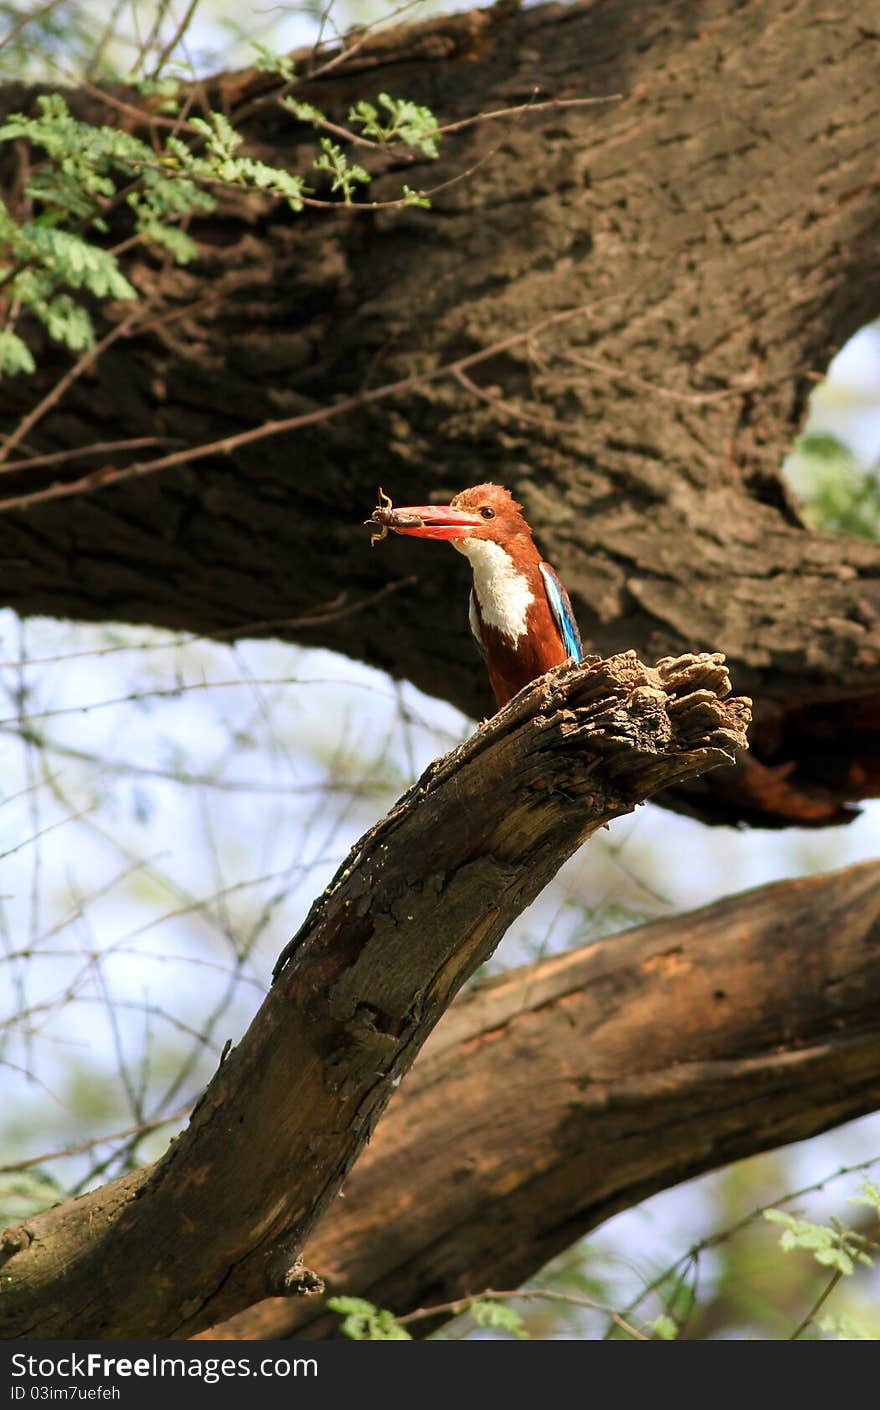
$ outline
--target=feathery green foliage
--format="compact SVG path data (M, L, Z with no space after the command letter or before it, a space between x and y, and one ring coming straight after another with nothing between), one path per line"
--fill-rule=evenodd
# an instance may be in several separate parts
M877 467L865 467L839 438L827 432L806 432L799 438L788 466L788 472L795 484L801 500L805 519L811 526L825 531L849 533L871 539L880 538L880 478Z
M366 101L360 101L350 109L348 117L351 124L360 126L363 136L382 145L400 142L415 149L430 159L436 159L438 155L436 119L430 109L407 100L394 98L387 93L383 92L378 95L377 103L387 112L387 117L383 118L376 106Z
M478 1326L505 1332L517 1339L525 1340L531 1337L522 1316L508 1304L493 1298L477 1298L469 1304L467 1311Z
M94 240L107 232L106 216L111 208L124 203L133 214L135 231L142 240L169 248L175 258L187 259L195 248L174 223L196 208L211 209L214 201L185 175L166 176L158 166L155 151L137 137L114 128L84 123L74 118L61 94L40 95L35 114L13 113L0 129L0 144L23 139L46 154L30 174L23 192L35 213L26 219L15 219L6 205L0 203L0 279L12 307L36 317L53 339L76 353L93 347L95 338L89 307L74 294L89 294L95 299L135 300L139 293L122 272L115 254ZM33 358L11 326L7 326L0 356L0 373L33 372Z
M370 175L359 164L351 162L341 147L326 136L320 138L321 153L313 164L317 170L329 172L331 179L331 191L341 193L344 203L351 205L356 186L370 182Z
M776 1208L765 1211L765 1219L782 1227L779 1246L786 1252L801 1249L811 1253L816 1262L845 1276L852 1276L857 1264L873 1266L873 1259L867 1250L874 1246L874 1242L861 1232L849 1228L837 1219L831 1219L827 1225L797 1218ZM865 1183L862 1195L854 1197L850 1202L864 1204L875 1209L880 1223L880 1192L869 1183Z
M410 1336L390 1311L378 1307L366 1300L357 1297L337 1296L328 1299L326 1304L329 1309L340 1314L343 1318L340 1331L348 1338L361 1341L412 1340Z
M34 114L13 113L0 128L0 144L24 141L45 155L28 170L23 193L27 214L14 212L0 201L0 285L8 310L0 345L0 376L34 372L34 357L15 325L20 315L29 315L44 327L50 338L78 354L96 345L89 300L136 300L139 293L120 269L115 249L106 247L111 212L127 211L133 229L125 244L135 240L164 252L181 265L196 258L196 244L182 226L190 216L215 209L215 189L229 186L260 192L285 202L291 212L300 213L314 192L303 176L241 153L245 139L222 112L193 117L152 145L121 128L85 123L74 117L61 93L38 96ZM402 144L431 159L437 156L436 119L429 109L384 93L377 99L386 116L370 103L359 103L349 116L367 135L368 145ZM330 195L352 206L359 190L370 183L370 172L349 157L341 143L321 134L313 169L330 177ZM345 136L320 110L280 92L277 103L300 121ZM279 75L285 87L297 81L291 59L260 46L256 66ZM134 84L151 96L160 96L162 111L178 113L177 83L156 78ZM425 195L405 184L395 205L429 206Z
M29 373L35 371L35 362L29 349L22 339L10 330L0 330L0 376L21 373Z

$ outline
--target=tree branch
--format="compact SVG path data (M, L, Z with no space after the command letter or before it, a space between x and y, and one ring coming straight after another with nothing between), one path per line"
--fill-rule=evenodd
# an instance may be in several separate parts
M872 862L827 875L771 885L544 960L478 985L460 997L427 1044L409 1080L394 1097L373 1141L308 1243L306 1258L335 1292L359 1295L400 1312L522 1282L604 1219L666 1187L737 1159L807 1137L876 1109L880 1066L880 863ZM204 1334L213 1338L333 1337L339 1325L318 1300L270 1299Z
M366 603L391 574L418 578L409 599L288 635L364 659L482 716L490 696L470 657L464 564L441 550L404 542L372 555L362 525L380 482L401 502L428 502L483 478L505 482L523 501L543 549L570 587L584 635L603 654L632 647L648 659L700 649L725 651L737 688L759 700L748 763L676 790L665 799L708 820L816 826L849 819L851 801L880 792L880 552L876 544L807 532L778 468L801 424L808 393L844 340L880 307L880 267L876 261L878 113L865 99L876 81L877 36L853 13L810 0L797 6L797 44L779 44L791 18L781 3L705 7L698 25L688 0L608 0L522 9L496 6L364 37L297 90L334 120L384 88L429 105L447 129L437 163L377 155L371 193L381 200L410 185L446 185L430 210L293 214L265 198L227 192L216 215L192 220L199 260L160 277L149 251L131 251L125 272L162 307L146 329L119 341L32 431L33 464L3 476L0 551L15 564L2 599L21 612L151 623L207 633L247 632L247 620L314 616L315 593ZM206 100L241 123L251 151L292 170L309 172L316 133L277 106L279 77L252 69L204 80ZM35 376L10 382L2 410L11 433L68 365L49 347ZM147 474L137 450L46 463L46 455L159 432L174 444ZM538 78L547 101L622 92L622 102L547 111L460 128L477 115L530 100ZM123 115L91 91L69 96L79 115L148 129L158 99ZM34 91L11 85L0 90L0 108L33 104Z
M0 1332L5 1337L186 1336L298 1281L297 1257L319 1214L330 1202L421 1045L465 980L486 960L513 920L591 833L671 781L718 764L743 745L749 702L728 699L729 683L720 656L683 657L647 668L631 653L550 672L457 750L435 763L389 814L358 843L279 961L278 978L244 1038L220 1067L185 1130L157 1165L48 1212L5 1237Z

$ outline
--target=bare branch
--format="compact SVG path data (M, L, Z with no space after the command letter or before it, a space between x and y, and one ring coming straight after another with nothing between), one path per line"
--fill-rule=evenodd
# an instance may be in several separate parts
M819 1133L874 1109L880 1067L880 863L871 861L836 873L766 886L680 916L651 923L488 980L461 996L434 1033L343 1189L305 1248L306 1262L321 1273L330 1291L361 1296L399 1312L465 1297L488 1284L517 1285L608 1217L671 1185L744 1157ZM337 1322L317 1303L270 1299L211 1331L212 1338L332 1337ZM654 1287L682 1270L678 1263L662 1271L622 1313L628 1319ZM685 1263L736 1229L714 1234L684 1254Z
M551 671L460 747L433 765L384 820L361 839L278 962L276 983L239 1046L226 1058L184 1131L158 1165L41 1215L7 1240L0 1333L5 1336L188 1336L266 1295L286 1290L304 1240L366 1142L397 1083L461 985L492 952L510 924L582 841L672 779L714 766L743 744L749 704L738 698L723 703L730 686L718 656L682 657L647 668L629 654Z

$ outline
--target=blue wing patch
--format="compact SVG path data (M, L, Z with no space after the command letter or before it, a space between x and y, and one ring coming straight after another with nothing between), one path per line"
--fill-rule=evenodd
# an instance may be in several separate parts
M548 601L568 656L579 662L583 659L583 650L579 632L568 593L554 570L546 562L541 562L539 566L545 585Z

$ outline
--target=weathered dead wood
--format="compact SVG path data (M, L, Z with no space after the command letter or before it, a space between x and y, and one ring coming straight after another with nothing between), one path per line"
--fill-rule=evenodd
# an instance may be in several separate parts
M26 439L38 454L128 437L165 437L157 453L191 449L292 415L322 413L346 398L404 379L402 391L334 420L117 484L112 473L151 453L98 454L3 475L4 499L96 470L98 482L70 499L0 515L0 551L12 565L2 599L21 611L243 634L270 620L278 634L340 650L393 672L481 717L491 698L473 663L466 621L466 567L451 553L410 544L372 555L362 525L381 482L401 502L421 502L489 477L522 497L546 555L564 572L585 636L601 653L635 647L646 660L690 650L724 650L737 688L759 700L749 765L675 792L672 801L709 820L818 825L848 818L847 801L880 792L880 552L877 545L807 532L778 472L813 384L843 340L879 310L877 36L856 7L832 10L821 0L735 5L723 0L606 0L445 16L372 39L300 95L343 122L351 103L385 89L428 103L445 123L541 97L623 94L620 102L467 126L443 140L440 162L381 157L371 196L446 183L429 211L294 215L263 200L230 195L216 216L193 222L200 260L159 280L154 256L134 251L127 272L155 300L142 333L132 329ZM308 172L315 134L272 103L272 76L252 70L205 81L198 91L242 123L255 154ZM67 364L48 348L40 375L4 386L3 429L12 429ZM83 93L71 99L97 120L129 120ZM34 96L19 87L0 91L0 105L25 106ZM441 369L494 348L457 380ZM392 582L408 589L375 599Z
M492 952L511 922L590 833L671 781L720 763L743 744L749 702L725 698L730 684L719 656L686 657L647 668L631 653L550 672L455 752L438 761L355 848L288 948L276 983L241 1042L219 1069L183 1133L157 1165L48 1212L7 1236L0 1305L0 1333L7 1337L188 1336L296 1280L295 1260L317 1217L336 1193L402 1075L461 985Z
M775 884L504 974L461 995L426 1045L410 1077L393 1099L372 1141L307 1245L305 1260L325 1277L332 1291L361 1295L402 1312L498 1286L518 1286L555 1254L611 1215L672 1184L739 1158L811 1136L880 1105L880 863L872 862L823 876ZM211 1338L331 1337L339 1326L318 1300L271 1299L205 1334Z

